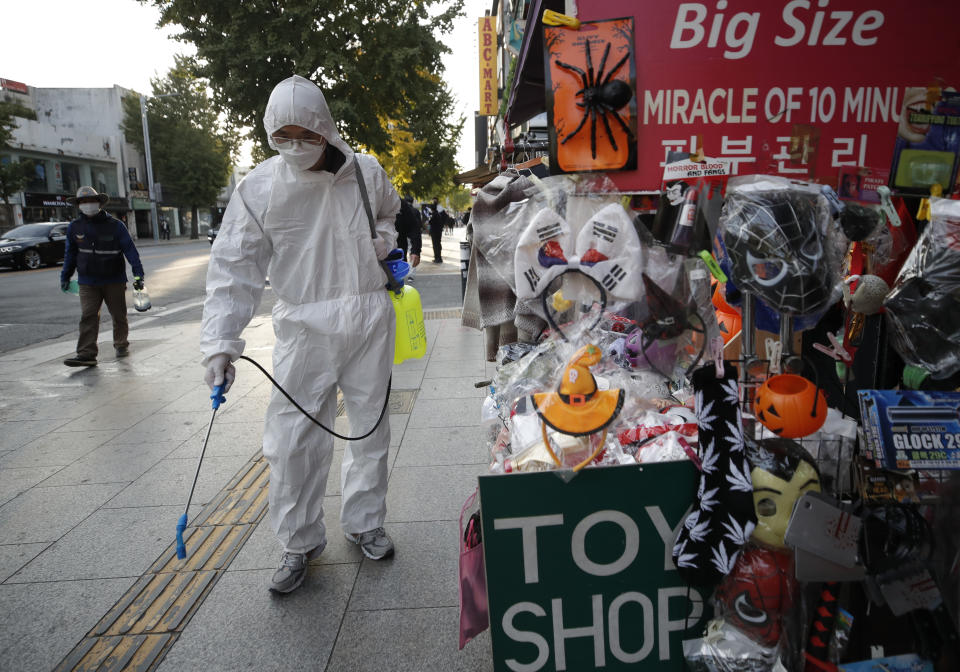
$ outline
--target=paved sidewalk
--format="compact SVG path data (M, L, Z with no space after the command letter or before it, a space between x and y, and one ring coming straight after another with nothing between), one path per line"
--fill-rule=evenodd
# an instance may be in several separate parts
M311 564L305 584L290 596L276 598L265 589L280 552L263 516L266 472L259 450L270 383L248 363L238 362L238 380L216 420L190 512L190 557L182 564L171 555L176 523L185 503L211 412L197 352L198 323L132 330L131 357L115 362L108 342L101 343L101 365L92 369L67 369L60 361L74 349L70 338L3 355L0 366L0 670L51 671L65 660L106 661L109 669L214 670L445 671L491 669L487 633L457 652L457 519L461 504L486 468L487 457L479 422L483 391L473 386L492 372L483 360L482 334L459 327L459 319L427 320L429 356L394 367L392 405L405 412L390 415L392 431L387 527L398 547L394 559L372 563L343 538L338 524L340 444L337 448L326 500L329 548ZM249 355L268 366L273 337L270 319L257 317L245 333ZM344 417L337 419L337 431L350 432Z

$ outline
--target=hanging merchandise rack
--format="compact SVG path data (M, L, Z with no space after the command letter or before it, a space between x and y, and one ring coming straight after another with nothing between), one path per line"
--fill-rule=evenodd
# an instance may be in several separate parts
M942 672L960 669L960 534L954 520L960 505L960 332L955 292L960 285L960 208L956 175L960 145L948 131L960 122L960 52L935 14L950 11L937 1L912 18L943 38L926 64L881 59L888 84L868 91L879 121L854 111L863 87L832 66L840 56L858 64L863 51L822 48L826 23L796 42L790 88L769 69L777 54L758 33L738 36L730 21L776 22L780 15L758 2L732 17L710 8L703 17L683 3L659 3L631 13L614 2L581 3L576 18L555 14L533 0L503 121L504 141L487 148L486 165L501 174L480 191L472 220L481 274L513 294L520 340L500 347L484 406L492 473L480 478L479 497L494 670L523 665L575 669L864 671L878 669ZM881 2L871 39L890 45L889 27L908 19L903 6ZM550 139L528 133L510 138L510 123L547 111ZM916 74L934 64L951 77L917 88ZM672 34L668 53L647 38ZM603 93L608 75L619 80Z

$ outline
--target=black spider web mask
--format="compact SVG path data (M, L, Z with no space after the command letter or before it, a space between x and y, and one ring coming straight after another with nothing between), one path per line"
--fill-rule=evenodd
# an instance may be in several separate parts
M724 244L731 261L734 281L740 288L751 292L781 314L804 315L816 313L831 302L836 286L838 261L830 229L833 225L828 211L820 196L798 191L768 191L764 192L735 192L727 196L721 221Z

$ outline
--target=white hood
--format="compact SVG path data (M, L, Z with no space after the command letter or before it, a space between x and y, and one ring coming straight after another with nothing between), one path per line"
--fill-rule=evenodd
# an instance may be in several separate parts
M283 126L290 125L300 126L323 136L329 144L341 151L347 159L346 164L349 165L353 151L340 137L322 92L313 82L295 74L277 84L270 95L266 108L263 121L270 147L277 150L272 138L273 133Z

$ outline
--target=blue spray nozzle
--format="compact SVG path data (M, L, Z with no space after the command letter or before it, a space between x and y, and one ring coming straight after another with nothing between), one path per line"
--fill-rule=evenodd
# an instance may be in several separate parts
M402 259L391 261L386 261L386 264L395 280L400 283L408 276L411 270L410 264Z
M182 560L186 558L186 554L185 543L183 538L183 534L187 525L187 514L183 513L178 520L176 528L176 548L177 558Z
M214 386L210 398L212 401L212 408L215 410L219 408L221 404L225 403L226 399L223 393L225 386L224 384Z

